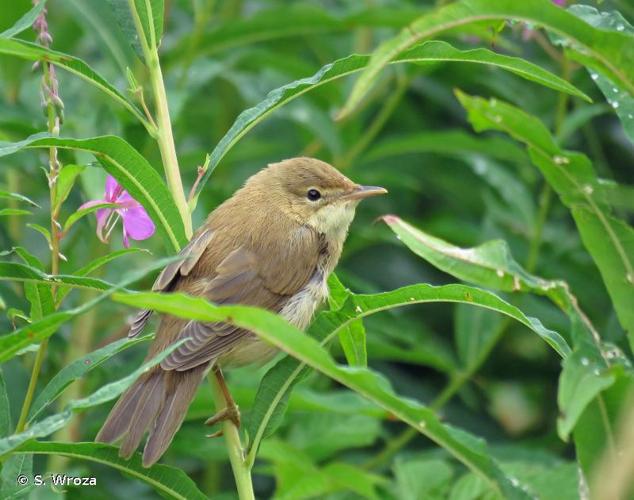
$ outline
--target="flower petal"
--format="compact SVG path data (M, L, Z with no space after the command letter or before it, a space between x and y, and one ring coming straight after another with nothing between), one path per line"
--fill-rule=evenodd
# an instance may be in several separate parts
M138 206L124 209L118 209L117 211L121 216L123 220L124 232L124 245L128 236L135 240L144 240L152 236L155 231L155 226L153 222L147 214L145 210L141 205L136 205Z
M105 186L105 193L104 197L105 201L110 202L115 202L117 199L117 191L121 191L121 187L117 181L109 174L106 179Z
M102 241L104 241L103 234L103 230L107 220L112 210L111 208L100 208L102 209L97 209L95 213L97 222L97 226L96 231L98 238ZM81 205L78 210L80 210L105 203L108 201L101 199L103 200L91 200Z

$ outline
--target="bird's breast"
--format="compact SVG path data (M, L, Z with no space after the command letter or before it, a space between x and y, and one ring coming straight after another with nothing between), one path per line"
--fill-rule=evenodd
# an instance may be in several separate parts
M307 284L297 293L291 296L281 310L279 314L292 324L302 330L308 326L317 307L328 295L328 289L326 279L326 275L323 269L318 268Z

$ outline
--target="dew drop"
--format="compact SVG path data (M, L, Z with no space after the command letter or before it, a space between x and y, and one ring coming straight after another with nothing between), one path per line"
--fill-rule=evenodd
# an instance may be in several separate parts
M426 423L425 421L421 421L420 420L419 425L421 428L425 428L426 427Z
M498 277L502 278L503 276L504 278L504 271L501 269L497 269L496 273Z
M591 195L593 192L593 187L590 185L584 185L582 189L583 189L583 192L587 195Z
M625 28L623 24L619 24L616 26L616 30L619 31L623 31Z
M613 101L612 100L611 105L614 109L616 109L620 106L619 105L618 101Z
M396 235L396 237L398 240L402 240L401 239L400 235Z
M593 371L594 375L598 376L601 375L601 370L597 368Z
M411 301L415 301L415 298L414 297L410 297L409 300Z
M628 113L627 118L630 119L634 119L634 115L630 113Z
M629 283L634 284L634 275L633 273L629 273L626 275L626 279Z
M619 89L615 87L613 87L612 90L614 93L618 93L619 91Z
M596 73L591 73L591 77L593 80L597 80L599 75Z
M519 486L519 481L514 477L510 477L511 484L516 487Z
M355 311L358 313L364 312L363 311L361 307L357 305L355 308Z
M567 164L569 163L569 159L568 158L564 156L557 155L553 157L553 160L556 164L561 165Z
M485 161L480 158L479 158L474 162L473 167L474 169L477 174L482 175L487 172L487 166Z
M581 360L581 364L584 366L588 366L589 364L590 363L588 358L583 357Z

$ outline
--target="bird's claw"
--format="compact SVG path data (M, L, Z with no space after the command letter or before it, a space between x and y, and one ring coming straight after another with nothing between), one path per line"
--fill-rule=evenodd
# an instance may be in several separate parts
M234 405L234 406L224 408L211 417L205 421L205 425L211 426L217 423L223 422L228 420L232 422L236 427L236 428L240 428L241 422L241 417L240 412L238 407ZM224 432L220 430L207 436L207 437L212 438L221 436Z

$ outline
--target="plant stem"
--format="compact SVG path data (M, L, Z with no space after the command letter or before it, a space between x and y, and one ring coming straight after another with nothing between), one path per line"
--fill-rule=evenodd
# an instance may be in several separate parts
M251 471L245 461L244 449L243 449L238 430L232 421L227 420L222 423L223 436L224 435L238 494L240 500L255 500L251 477ZM208 378L212 387L216 409L221 410L226 404L222 390L212 369L209 373Z
M145 34L134 0L128 0L129 5L148 69L150 81L152 88L155 106L157 129L157 140L168 185L177 206L183 222L187 238L192 237L192 225L187 202L182 184L169 113L167 97L161 68L159 60L157 42L154 37L154 30L151 4L146 0L146 7L148 14L150 40L145 39Z
M59 163L57 157L57 148L51 147L49 151L49 165L48 180L50 196L51 265L51 273L55 275L59 274L59 224L56 219L60 208L56 205L57 191L57 179L59 172ZM43 362L46 357L48 338L41 340L34 362L29 383L16 428L16 434L24 431ZM51 94L57 95L57 83L51 65L46 62L42 62L43 72L43 93L48 93L46 104L48 123L48 132L52 135L59 135L60 120L54 103ZM52 285L51 291L54 298L56 293L56 286Z

